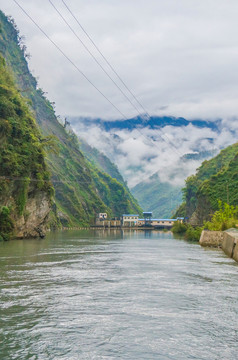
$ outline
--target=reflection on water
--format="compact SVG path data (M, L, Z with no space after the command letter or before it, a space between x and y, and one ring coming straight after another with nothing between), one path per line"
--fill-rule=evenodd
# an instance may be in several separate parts
M176 360L197 359L237 359L237 264L218 250L205 249L196 244L174 239L170 232L121 230L88 230L51 233L44 240L19 240L0 244L0 268L1 274L0 291L0 359L40 360L51 359L64 360L89 359L172 359Z

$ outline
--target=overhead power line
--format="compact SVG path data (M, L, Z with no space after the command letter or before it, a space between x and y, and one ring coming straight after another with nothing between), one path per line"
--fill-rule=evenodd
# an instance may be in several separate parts
M123 80L121 77L102 52L92 38L85 29L82 25L69 7L65 2L66 1L62 0L62 2L72 16L75 20L84 33L102 57L112 71L117 77L134 99L139 105L143 110L145 114L148 114L147 110L144 107L134 94Z
M19 3L15 0L13 0L18 6L25 14L35 25L44 35L58 50L76 69L97 91L117 110L123 117L123 118L127 119L127 118L120 110L117 106L112 103L110 99L93 83L79 68L65 53L48 35L36 22Z
M62 2L71 15L75 20L81 29L90 41L112 71L130 94L143 110L144 114L142 114L134 104L133 105L130 99L129 100L129 101L137 111L139 115L141 117L145 114L147 118L151 118L151 115L149 113L131 90L108 60L92 38L85 29L73 12L69 7L64 0L62 0ZM184 156L179 151L176 146L172 143L166 134L162 129L157 130L155 129L158 133L160 137L163 141L167 142L167 144L173 147L180 156ZM51 0L49 0L49 1L56 10L61 17L66 23L70 28L75 35L83 45L85 47L86 47L82 41L75 32L65 19L64 19L62 15L57 8L53 5ZM102 66L92 53L89 50L89 52L93 57L100 67L102 68ZM115 82L107 72L103 69L116 86L118 87L118 86ZM165 140L159 133L160 131L165 137L168 141ZM124 96L128 99L127 95L123 92ZM121 92L122 92L121 88L119 88Z
M101 64L90 50L80 38L69 23L62 14L53 3L51 0L48 0L49 2L59 15L65 23L73 33L82 45L91 56L98 65L106 75L113 83L126 99L126 100L130 102L130 103L136 111L140 114L140 112L138 108L133 103L130 99L125 93L118 85L110 75L107 71Z
M99 88L85 75L68 55L57 45L55 41L53 41L50 37L41 27L30 15L18 2L17 0L13 0L16 4L23 12L34 24L42 33L57 49L71 64L95 89L118 111L124 119L132 123L126 116ZM158 148L157 144L150 138L145 135L137 128L134 129L141 134L146 140L151 142L152 144ZM169 146L174 148L174 152L175 150L179 156L183 156L179 152L177 148L169 141L169 143L159 134L160 138L169 145Z

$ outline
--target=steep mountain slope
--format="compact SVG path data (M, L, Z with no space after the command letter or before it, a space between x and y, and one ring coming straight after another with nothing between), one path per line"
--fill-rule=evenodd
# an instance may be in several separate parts
M181 204L182 196L181 187L175 187L168 183L161 183L159 179L158 174L154 174L146 182L144 181L138 184L133 188L131 190L132 194L137 198L139 203L145 211L153 211L153 217L162 218L170 218L175 209Z
M127 186L127 185L115 164L111 162L109 158L95 148L91 147L84 139L80 139L80 148L87 159L90 163L94 174L93 178L99 180L98 174L101 173L101 180L106 181L105 186L108 182L108 191L105 192L101 187L97 180L97 189L101 189L100 195L105 203L113 209L113 213L119 216L123 214L126 207L127 209L127 213L133 213L135 212L142 215L142 211L137 201L133 196ZM110 201L111 198L114 201Z
M37 121L44 136L50 136L54 135L58 140L58 144L59 154L47 153L47 160L52 176L52 181L55 188L55 199L60 219L64 225L86 225L94 222L96 212L106 211L111 215L120 215L114 212L115 207L113 195L113 190L109 195L107 186L122 192L122 197L116 200L121 201L120 211L127 212L131 210L138 212L139 208L138 204L132 204L130 200L130 196L120 183L115 184L114 180L109 176L105 178L104 174L88 163L79 148L77 137L73 133L68 133L64 127L58 122L52 105L45 96L43 91L37 87L37 83L34 77L30 74L25 57L27 57L25 46L22 42L15 24L12 19L7 19L4 14L0 11L0 51L5 58L8 65L12 70L13 75L23 95L27 98L31 100L31 106L33 110ZM100 192L97 187L100 182Z
M237 205L238 197L237 187L238 185L238 142L224 149L215 157L208 161L204 161L197 171L196 175L190 176L186 181L186 185L184 189L184 196L185 202L177 212L177 215L182 214L189 217L191 222L194 223L201 224L204 220L208 220L211 214L218 209L218 200L225 202L227 202L232 205Z
M44 150L47 140L42 137L31 114L25 101L16 88L12 78L9 73L5 64L5 60L0 55L0 237L7 238L10 232L17 237L28 237L44 235L48 217L51 207L51 199L54 191L50 181L50 174L46 166Z
M126 186L126 184L116 165L106 156L95 148L90 146L85 140L80 138L80 148L83 153L90 163L94 164L98 169L106 173L117 180L119 182L125 186Z

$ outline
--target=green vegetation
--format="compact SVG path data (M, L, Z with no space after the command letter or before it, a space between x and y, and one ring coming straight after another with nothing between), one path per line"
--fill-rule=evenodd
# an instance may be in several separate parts
M186 224L179 222L181 221L176 221L173 226L171 230L173 233L178 234L184 234L186 232L187 228Z
M219 200L230 204L236 206L238 202L238 194L237 190L238 182L238 143L236 143L223 150L214 158L208 161L204 161L197 171L196 175L190 176L186 181L186 185L183 190L184 198L184 202L177 211L175 215L189 217L191 222L198 225L202 225L204 221L209 221L213 213L219 209Z
M189 224L181 223L177 221L174 225L171 230L175 234L183 235L186 240L193 241L199 241L201 235L202 229L201 227L194 227Z
M178 206L181 203L182 197L181 187L175 187L168 183L161 183L159 179L157 174L155 174L149 178L148 181L144 181L138 184L130 190L145 211L153 211L153 217L164 218L170 218L172 213Z
M49 199L53 194L53 189L50 180L50 174L47 168L42 143L45 139L40 133L33 117L29 110L27 103L16 88L13 80L3 58L0 54L0 204L1 208L0 219L0 232L1 238L8 239L9 235L13 233L13 223L10 217L17 218L24 214L29 192L35 193L40 190L48 194ZM3 206L9 204L10 208Z
M189 241L196 241L198 242L200 238L202 230L202 228L200 227L194 227L188 224L187 229L185 235L185 239Z
M80 139L80 147L90 164L91 170L93 175L93 179L96 187L99 192L100 196L106 205L112 210L112 214L118 217L125 213L137 213L142 215L142 211L140 207L135 199L131 194L128 188L126 183L120 173L116 165L111 162L109 158L95 148L92 147L84 141L86 140Z
M93 180L98 191L105 204L110 208L113 215L119 217L124 213L139 213L142 217L142 211L136 201L131 195L127 189L117 180L112 178L107 174L95 168L92 168L93 176Z
M13 232L14 227L13 222L10 216L10 210L8 207L4 206L0 209L0 241L3 240L9 240L9 239Z
M204 223L204 228L209 230L218 231L223 231L233 227L236 227L238 223L238 206L235 207L231 205L231 206L226 203L222 203L221 201L218 201L219 210L216 211L213 215L211 221L208 221Z
M90 146L84 139L80 139L80 148L83 153L88 161L97 168L101 171L109 175L114 179L115 179L119 182L125 187L127 187L126 183L123 178L115 164L111 162L109 158L101 152L95 148Z
M71 131L67 131L59 122L55 113L54 104L47 99L43 90L37 87L37 81L29 72L26 59L29 57L23 40L12 18L7 18L0 10L0 26L2 30L0 34L0 52L3 56L20 91L14 90L15 104L12 111L8 104L2 101L2 110L10 112L8 116L1 116L0 128L1 144L6 143L7 148L3 154L2 163L5 168L0 168L4 175L23 177L16 185L17 189L13 195L16 200L16 208L19 214L23 214L25 204L27 200L27 189L32 188L32 183L27 179L37 179L37 187L41 190L48 189L50 178L54 186L55 203L50 216L50 223L54 226L87 226L94 223L96 212L107 212L113 216L119 215L119 211L126 212L138 212L140 208L127 189L97 168L97 164L89 164L80 150L79 142L75 134ZM20 144L18 129L14 124L14 118L17 110L21 125L28 133ZM9 187L5 180L0 180L0 189L7 195L6 187ZM0 89L0 93L8 94L9 80ZM33 114L40 130L30 130L35 124ZM13 143L7 141L14 132ZM44 164L45 155L50 174ZM20 92L25 97L26 101L20 100ZM20 111L28 112L27 117ZM29 105L31 106L32 114L28 110ZM53 194L51 186L48 191ZM30 153L32 158L27 159Z
M175 234L182 234L188 240L199 241L201 234L203 229L214 231L223 231L228 229L234 227L234 228L238 226L238 206L230 205L219 200L218 203L218 209L212 216L210 221L204 222L203 226L199 227L195 227L189 224L183 224L177 221L172 228L172 232Z

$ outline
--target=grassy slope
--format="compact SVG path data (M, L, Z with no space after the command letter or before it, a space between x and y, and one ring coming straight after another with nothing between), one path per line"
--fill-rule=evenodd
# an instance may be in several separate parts
M86 225L94 221L95 213L107 211L111 216L115 207L113 195L106 201L107 205L104 202L103 190L99 192L96 187L98 179L94 180L93 175L97 172L99 177L102 176L102 182L105 183L105 179L101 173L88 164L79 148L78 142L75 136L66 132L63 126L58 122L51 104L44 95L41 89L37 89L37 84L35 79L29 72L27 64L24 55L24 49L21 50L19 46L19 37L16 30L12 24L8 21L2 12L0 12L1 39L0 44L0 51L3 55L12 71L18 85L24 95L31 100L35 115L42 132L45 136L49 135L53 135L57 137L59 141L59 155L48 154L48 163L52 174L52 178L55 188L55 198L58 209L67 214L69 221L69 225ZM125 201L129 194L125 194L125 198L118 199L116 200L121 201L123 212L127 212L131 209L135 212L138 205ZM107 181L109 185L113 180L108 176ZM118 184L117 187L121 189L122 185Z

